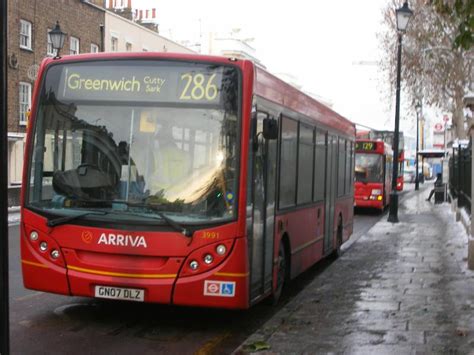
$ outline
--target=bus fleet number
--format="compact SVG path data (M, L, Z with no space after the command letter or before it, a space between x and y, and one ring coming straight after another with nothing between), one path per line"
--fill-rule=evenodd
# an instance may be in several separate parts
M219 239L219 233L217 232L203 232L202 238L205 239Z

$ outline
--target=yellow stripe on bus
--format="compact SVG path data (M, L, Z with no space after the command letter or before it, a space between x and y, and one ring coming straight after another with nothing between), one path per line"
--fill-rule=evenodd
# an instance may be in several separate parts
M250 274L248 273L224 273L218 272L213 275L219 276L236 277L246 277Z
M42 268L48 268L48 266L43 264L29 261L25 260L21 260L22 263L27 265L34 266Z
M132 278L144 278L148 279L157 278L174 278L178 275L174 274L134 274L124 273L110 272L98 270L89 269L68 265L67 268L71 270L78 271L86 273L101 275L108 276L112 276Z

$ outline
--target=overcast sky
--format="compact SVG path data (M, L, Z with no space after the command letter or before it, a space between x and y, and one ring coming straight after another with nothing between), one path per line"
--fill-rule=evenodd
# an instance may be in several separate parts
M257 51L257 56L271 72L289 74L296 77L305 90L319 95L331 101L335 110L352 121L380 129L393 129L394 116L391 101L387 101L383 93L388 90L385 79L376 65L360 65L355 62L372 62L380 59L379 47L376 35L382 27L382 10L388 1L382 0L367 0L363 1L343 0L295 0L291 1L269 0L242 0L235 2L205 0L195 1L155 0L133 0L133 8L156 8L160 27L160 34L175 40L199 41L200 35L206 40L210 31L222 34L229 33L234 28L240 28L243 38L255 38L253 45ZM407 121L402 120L401 126L410 126Z

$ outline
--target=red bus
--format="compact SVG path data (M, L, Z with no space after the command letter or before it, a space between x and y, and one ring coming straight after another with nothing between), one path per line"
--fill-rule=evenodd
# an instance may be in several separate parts
M391 188L392 175L393 153L391 147L383 141L357 140L356 143L355 176L355 207L359 207L376 208L382 210L389 204Z
M356 137L358 139L381 140L388 144L393 148L394 131L378 130L372 130L370 131L361 131L357 132ZM397 186L396 184L397 191L402 191L404 187L404 180L403 178L405 162L404 147L404 136L403 132L399 132L399 150L398 167Z
M404 185L404 180L403 178L404 174L405 158L404 153L404 149L401 149L399 153L398 166L398 170L397 183L396 187L397 191L403 191Z
M351 122L247 60L208 56L161 53L108 53L49 58L42 62L35 88L27 143L22 196L21 253L24 284L27 288L60 294L181 305L243 309L269 296L277 300L284 284L325 256L336 252L352 233L353 215L353 179L355 127Z

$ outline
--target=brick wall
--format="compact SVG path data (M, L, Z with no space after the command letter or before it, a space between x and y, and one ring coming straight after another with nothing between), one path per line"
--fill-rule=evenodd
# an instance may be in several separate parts
M19 124L19 82L30 83L34 87L34 79L31 75L47 54L47 35L48 29L53 29L58 20L62 30L68 34L61 54L69 54L70 42L70 35L80 39L80 53L90 52L91 42L100 46L101 40L100 26L105 20L105 14L103 10L79 0L8 0L8 33L7 54L9 59L17 58L8 62L12 63L17 62L15 69L12 65L8 65L8 132L25 132L26 127ZM32 24L32 46L31 50L20 49L20 19L28 21ZM11 187L9 191L9 205L18 205L18 188ZM9 151L9 167L18 166L18 162L11 162L12 157Z
M19 87L19 82L27 82L33 85L35 81L28 77L28 69L32 70L35 65L39 65L46 55L47 43L47 31L54 28L56 21L59 21L62 31L68 34L61 54L69 54L70 36L74 36L80 40L80 52L90 52L91 42L100 45L100 32L99 25L104 23L104 12L79 0L8 0L8 56L15 55L18 62L18 69L8 68L8 130L14 132L23 132L25 127L19 125L19 99L18 95ZM20 19L26 20L32 23L32 51L19 48L20 38Z

